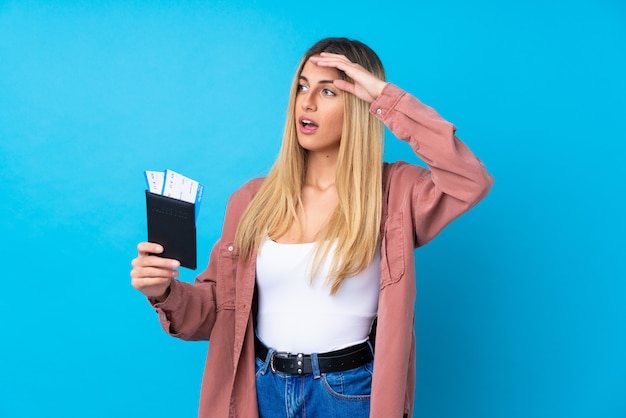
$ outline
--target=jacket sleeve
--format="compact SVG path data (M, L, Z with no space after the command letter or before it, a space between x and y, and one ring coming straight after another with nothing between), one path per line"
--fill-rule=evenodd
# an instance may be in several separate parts
M408 142L418 157L426 163L429 171L404 163L396 163L394 181L400 187L410 187L410 193L403 195L411 198L411 214L415 230L414 243L416 247L425 244L433 238L451 221L474 206L487 194L493 183L493 179L480 160L475 157L466 145L461 142L455 135L456 128L444 119L433 109L423 104L416 98L392 84L387 84L380 97L372 103L370 111L384 122L387 127L400 139Z
M194 284L172 279L169 296L161 303L157 303L153 298L149 300L157 312L163 329L172 336L186 340L209 340L220 309L231 309L234 305L233 294L223 289L234 289L235 273L234 269L236 264L230 251L236 229L240 218L253 196L253 190L258 186L259 180L253 180L245 185L232 195L228 203L221 237L214 246L211 252L208 267L196 277Z
M178 280L172 280L170 287L170 293L164 302L158 303L150 297L149 299L159 316L161 325L168 334L184 340L209 340L217 314L216 286L219 240L212 250L207 269L197 277L194 285Z

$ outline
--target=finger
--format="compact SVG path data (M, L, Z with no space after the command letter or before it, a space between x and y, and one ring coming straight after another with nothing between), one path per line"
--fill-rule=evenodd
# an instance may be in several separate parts
M313 64L324 67L333 67L338 69L347 73L351 71L354 66L355 68L358 64L353 63L343 56L333 55L335 56L324 56L326 57L314 56L309 59Z
M365 85L373 83L378 78L358 64L353 63L343 56L339 56L337 57L322 58L318 57L312 62L315 64L322 67L331 67L343 72L356 83ZM313 61L314 57L311 58Z
M136 278L164 278L169 279L178 277L181 274L178 270L153 267L145 267L147 268L138 269L136 272L140 274Z
M327 53L323 53L319 56L311 57L312 61L318 65L325 66L334 66L342 70L342 71L359 70L367 72L361 65L357 63L352 61L343 55Z
M368 75L371 77L370 73L357 64L352 63L346 59L336 59L332 58L328 59L323 58L319 58L313 63L321 67L327 67L334 68L344 73L356 83L361 83L366 80ZM341 83L336 87L344 86L346 91L355 92L349 87Z
M152 288L163 287L170 285L171 279L167 278L155 277L157 278L144 278L134 279L130 282L132 287L138 290L144 290Z
M354 94L356 89L355 85L345 80L339 79L333 81L333 84L338 88L349 93Z
M131 278L134 280L152 279L157 278L170 280L169 279L177 278L180 274L178 270L163 268L148 266L150 267L137 267L132 269L130 273Z
M158 256L154 258L146 258L152 256L155 254L163 254L164 248L160 244L148 242L143 242L138 244L137 248L138 250L138 255L137 259L142 259L141 263L145 264L149 263L165 267L169 267L176 268L180 266L180 262L174 259L163 257Z
M334 57L346 59L348 58L345 55L322 51L319 55L323 57Z
M135 268L150 267L170 269L175 269L181 266L179 260L166 258L150 255L140 255L131 261L131 265Z
M354 64L353 62L344 55L325 52L321 52L318 58L321 59L330 59L335 60L339 62Z
M164 249L160 244L148 242L142 242L137 245L138 254L142 255L157 254L163 253Z
M352 62L342 55L327 53L322 53L318 56L314 56L309 59L318 66L327 67L333 67L345 73L355 83L344 83L343 81L335 80L335 86L356 96L361 99L370 103L379 97L386 83L382 80L358 64Z

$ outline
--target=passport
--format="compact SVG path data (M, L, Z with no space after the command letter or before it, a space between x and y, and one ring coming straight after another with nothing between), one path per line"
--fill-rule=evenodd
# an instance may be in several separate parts
M197 182L170 170L165 170L165 172L145 171L148 188L145 193L148 236L148 241L160 244L165 250L157 256L179 260L182 266L193 270L197 269L196 232L196 221L202 196L203 187Z

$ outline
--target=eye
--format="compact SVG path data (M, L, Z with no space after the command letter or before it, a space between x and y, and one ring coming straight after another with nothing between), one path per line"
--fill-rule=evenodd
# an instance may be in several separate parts
M336 95L332 90L328 89L323 89L322 92L323 95L328 96L336 96Z
M302 84L299 84L297 88L298 93L299 92L305 91L309 88L308 87Z

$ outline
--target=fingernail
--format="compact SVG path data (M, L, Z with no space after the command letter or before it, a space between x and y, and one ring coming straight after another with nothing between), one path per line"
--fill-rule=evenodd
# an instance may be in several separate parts
M159 245L156 245L155 248L155 252L160 252L164 249Z

